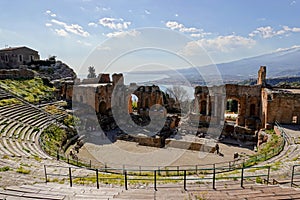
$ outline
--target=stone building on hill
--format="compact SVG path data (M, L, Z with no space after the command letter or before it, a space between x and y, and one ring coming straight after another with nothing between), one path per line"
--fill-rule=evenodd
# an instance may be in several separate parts
M26 64L35 60L39 60L40 58L38 51L32 49L24 46L22 47L12 47L1 49L0 50L0 69L15 69L19 68L20 65L22 65Z

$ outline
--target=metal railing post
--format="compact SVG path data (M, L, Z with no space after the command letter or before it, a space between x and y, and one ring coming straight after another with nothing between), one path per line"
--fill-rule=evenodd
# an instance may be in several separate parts
M70 187L72 187L72 180L71 167L69 167L69 177L70 183Z
M244 162L242 166L241 177L241 186L243 189L243 185L244 173Z
M98 173L98 169L96 169L96 177L97 189L99 189L99 178L98 175L99 177Z
M128 190L127 183L127 171L125 169L124 174L124 180L125 184L124 182L125 188L125 190Z

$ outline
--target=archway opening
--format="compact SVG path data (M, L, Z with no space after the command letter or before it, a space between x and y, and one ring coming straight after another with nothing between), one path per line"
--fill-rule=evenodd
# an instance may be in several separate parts
M207 102L204 100L203 99L200 103L200 114L205 115L207 115Z
M131 94L129 101L128 110L129 108L129 113L132 113L137 114L138 110L138 104L139 100L137 96L135 94Z
M250 107L250 115L251 117L256 116L256 105L255 104L251 104Z
M227 99L226 105L225 118L226 121L231 121L235 122L238 116L239 110L239 104L238 100L234 99Z
M297 116L293 116L292 118L292 122L293 124L297 124L298 122L298 117Z
M103 115L107 114L107 111L106 106L107 108L106 102L102 101L101 101L99 105L99 113Z

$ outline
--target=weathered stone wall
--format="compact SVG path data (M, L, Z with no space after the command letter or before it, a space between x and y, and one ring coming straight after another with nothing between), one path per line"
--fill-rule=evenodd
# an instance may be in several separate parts
M207 144L204 144L200 142L194 142L184 141L172 139L167 138L165 144L166 142L166 146L169 147L183 149L191 150L196 151L201 151L205 152L214 153L215 151L215 146L211 146Z
M272 126L277 120L280 123L287 123L285 124L295 123L300 124L300 95L299 93L295 93L287 92L283 90L272 90L265 88L262 92L262 102L263 106L262 111L262 115L264 119L265 128Z
M226 108L226 103L228 99L233 99L239 101L238 116L235 124L242 126L256 126L250 118L260 118L261 100L261 85L248 86L235 84L226 84L225 86L203 87L199 86L195 88L195 107L194 111L202 115L207 116L212 116L216 118L216 123L221 124L224 120L224 116Z
M163 95L158 86L140 86L133 92L138 98L137 108L139 113L140 113L144 111L148 112L145 114L149 114L149 109L153 106L157 104L162 105L164 105L163 99Z
M31 79L35 77L36 75L37 74L33 71L28 69L21 68L23 69L13 69L9 70L3 69L0 70L0 79Z

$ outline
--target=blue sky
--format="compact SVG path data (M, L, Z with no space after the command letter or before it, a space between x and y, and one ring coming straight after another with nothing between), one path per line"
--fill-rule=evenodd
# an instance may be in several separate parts
M225 62L290 48L297 48L300 44L300 0L266 0L262 1L254 0L250 1L230 0L225 1L217 0L160 0L105 0L43 0L0 0L0 47L11 46L27 46L39 51L42 58L46 58L51 55L56 55L58 59L63 61L79 72L90 65L101 66L98 70L104 69L116 56L138 47L151 47L151 42L158 43L155 48L165 49L169 51L168 55L149 49L137 53L127 59L121 60L115 68L107 69L107 71L128 71L132 68L142 70L146 65L151 70L151 64L158 66L154 69L159 69L163 66L185 67L187 63L172 58L171 51L196 65ZM157 30L145 31L145 27L151 27ZM151 60L142 60L147 57L158 58ZM92 56L100 46L101 51ZM200 56L205 51L206 58ZM131 61L139 57L139 61ZM144 39L150 41L144 44ZM132 45L139 42L139 45ZM118 47L123 49L118 51Z

